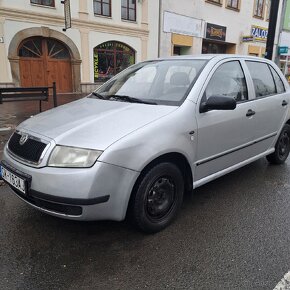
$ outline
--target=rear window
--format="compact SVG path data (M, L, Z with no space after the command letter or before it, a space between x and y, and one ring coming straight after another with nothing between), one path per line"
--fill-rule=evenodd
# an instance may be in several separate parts
M246 61L248 67L253 81L256 95L256 98L264 97L267 96L272 95L276 93L276 88L272 74L269 68L268 64L259 62L251 61Z

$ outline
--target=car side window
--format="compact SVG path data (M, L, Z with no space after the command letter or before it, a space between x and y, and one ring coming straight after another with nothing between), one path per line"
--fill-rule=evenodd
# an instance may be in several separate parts
M246 63L249 69L254 85L256 97L257 98L265 97L276 93L276 87L270 70L267 63L258 62L254 61L246 61Z
M283 93L285 92L285 88L283 82L277 72L275 71L273 67L269 66L271 71L274 78L275 83L276 87L276 91L278 94Z
M217 95L221 95L231 97L235 99L238 102L244 101L248 99L248 92L245 77L241 66L239 61L231 61L221 65L214 73L205 91L205 96L207 100L210 96Z

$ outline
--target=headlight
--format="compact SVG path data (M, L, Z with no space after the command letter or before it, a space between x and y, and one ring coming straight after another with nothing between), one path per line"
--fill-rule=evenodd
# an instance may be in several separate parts
M91 167L96 161L103 151L94 150L63 146L56 146L53 151L50 157L48 164L48 166L55 167L65 167L86 168Z

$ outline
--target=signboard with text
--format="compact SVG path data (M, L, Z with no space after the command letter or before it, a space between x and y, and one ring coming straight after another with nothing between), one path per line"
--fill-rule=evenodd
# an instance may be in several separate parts
M253 25L252 27L251 34L253 37L255 41L264 42L268 41L267 40L268 33L268 29L263 27Z
M226 40L226 27L217 25L215 24L207 23L206 30L206 38L208 39L224 41Z
M169 12L165 10L164 15L163 31L166 32L179 34L197 37L202 37L202 20Z
M279 46L278 51L279 54L287 54L288 52L288 46Z
M242 36L242 42L253 42L254 41L254 37L251 35L247 36Z

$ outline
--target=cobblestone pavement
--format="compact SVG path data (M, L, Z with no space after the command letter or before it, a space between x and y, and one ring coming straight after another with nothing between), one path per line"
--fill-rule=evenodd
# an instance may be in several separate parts
M17 102L4 103L0 105L0 157L2 156L3 148L9 137L18 124L30 117L39 113L39 101L23 101ZM84 94L59 94L58 97L58 106L78 99L84 96ZM52 99L47 102L42 102L43 111L53 108Z

